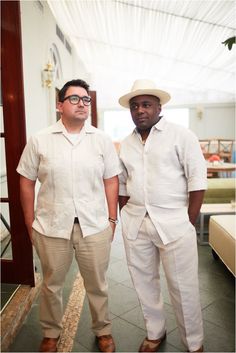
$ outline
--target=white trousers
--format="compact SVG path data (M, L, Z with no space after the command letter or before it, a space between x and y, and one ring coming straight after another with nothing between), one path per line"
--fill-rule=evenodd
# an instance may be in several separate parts
M62 329L63 307L63 301L62 292L65 279L72 262L74 253L81 275L83 279L89 303L92 320L92 330L96 336L106 335L111 333L111 322L109 318L108 299L108 285L106 281L106 274L108 267L110 254L112 235L111 227L109 227L102 232L83 238L80 225L75 223L70 240L52 237L47 237L33 230L33 242L40 259L43 275L43 281L41 290L40 307L40 321L42 326L44 337L48 337L55 338L59 336Z
M164 245L159 236L149 216L146 216L142 223L137 239L133 240L128 240L124 235L124 243L126 251L128 266L134 286L137 292L140 302L145 320L148 338L153 340L162 337L166 329L166 320L163 307L160 282L160 260L162 263L165 274L171 300L175 314L182 341L189 351L193 351L199 349L203 343L203 327L199 293L198 272L198 259L196 235L194 227L190 224L189 227L189 232L176 241Z

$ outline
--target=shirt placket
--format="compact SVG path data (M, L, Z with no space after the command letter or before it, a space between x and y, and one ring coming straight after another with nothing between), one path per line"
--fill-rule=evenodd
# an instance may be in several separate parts
M76 172L77 168L77 162L76 157L78 153L78 144L71 146L71 177L72 175L71 184L72 196L74 207L74 216L77 217L78 217L77 211L76 208L76 203L75 198L76 200L76 194L78 199L78 191L76 187L76 179L78 184L78 177Z

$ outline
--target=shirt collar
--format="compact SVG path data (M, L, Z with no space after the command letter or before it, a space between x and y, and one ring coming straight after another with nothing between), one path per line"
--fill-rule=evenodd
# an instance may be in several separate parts
M163 116L154 126L153 124L152 130L155 129L160 130L160 131L164 130L167 123L167 121ZM138 134L137 128L136 127L133 131L133 134Z
M64 125L63 124L61 119L60 118L54 125L53 124L51 129L52 133L66 133L67 131ZM90 124L86 122L85 122L84 126L81 131L84 130L86 134L87 133L94 133L96 129L95 127L94 127Z
M155 129L163 131L161 130L164 130L167 122L165 118L163 116L154 126Z

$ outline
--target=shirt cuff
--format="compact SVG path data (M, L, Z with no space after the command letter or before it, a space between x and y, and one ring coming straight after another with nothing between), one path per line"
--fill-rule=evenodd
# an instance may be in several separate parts
M198 178L196 181L196 179L192 179L192 180L188 182L188 192L202 190L207 190L207 180L205 178L201 180L201 179Z
M37 176L33 176L31 175L23 169L19 167L18 166L16 170L17 172L17 173L23 176L28 179L33 180L31 181L35 181L37 180Z

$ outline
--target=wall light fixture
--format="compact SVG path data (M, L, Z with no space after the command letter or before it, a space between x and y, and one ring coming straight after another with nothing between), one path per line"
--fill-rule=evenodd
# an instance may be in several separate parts
M48 62L42 72L42 83L43 87L51 88L49 87L51 87L54 80L55 75L55 71L54 67L52 63Z

